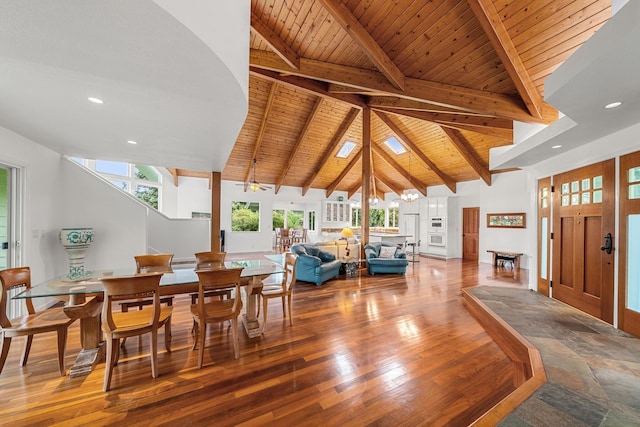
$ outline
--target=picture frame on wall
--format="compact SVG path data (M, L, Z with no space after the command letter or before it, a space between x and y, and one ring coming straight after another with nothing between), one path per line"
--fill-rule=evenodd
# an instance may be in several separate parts
M492 213L487 215L487 227L492 228L492 227L501 228L526 228L526 213Z

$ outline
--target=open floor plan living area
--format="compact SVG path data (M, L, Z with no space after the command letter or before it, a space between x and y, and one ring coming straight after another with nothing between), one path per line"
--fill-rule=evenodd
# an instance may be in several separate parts
M640 102L640 1L628 0L137 0L0 0L0 397L0 425L83 425L534 426L640 426Z

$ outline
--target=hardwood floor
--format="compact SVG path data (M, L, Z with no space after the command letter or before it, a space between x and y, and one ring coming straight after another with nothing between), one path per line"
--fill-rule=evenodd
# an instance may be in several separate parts
M250 339L241 331L239 360L234 360L228 324L222 330L214 325L209 332L203 370L197 370L197 352L191 350L192 342L188 295L176 297L174 304L172 353L159 352L159 378L152 379L147 338L129 340L113 375L111 392L102 393L104 362L87 377L58 377L55 333L35 337L27 367L18 366L23 340L15 339L0 379L0 425L180 425L242 425L361 426L468 425L513 390L511 362L463 306L460 288L479 285L527 287L527 269L515 276L512 270L495 270L489 265L421 257L419 263L410 263L406 276L361 274L354 278L339 277L320 286L299 282L294 290L292 328L283 316L280 300L270 300L267 332L260 338ZM69 368L80 348L78 322L69 328L66 362ZM232 259L248 258L247 254L228 255Z

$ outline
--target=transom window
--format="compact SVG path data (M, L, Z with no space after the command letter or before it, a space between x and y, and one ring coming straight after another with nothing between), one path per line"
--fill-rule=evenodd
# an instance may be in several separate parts
M579 181L566 182L561 184L561 206L582 205L602 203L602 176L595 176L595 177L583 179Z

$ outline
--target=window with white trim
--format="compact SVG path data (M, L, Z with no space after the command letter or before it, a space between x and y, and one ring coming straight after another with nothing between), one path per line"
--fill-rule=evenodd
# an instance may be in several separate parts
M162 176L155 167L146 165L131 164L124 162L101 160L96 160L77 158L72 158L72 160L98 173L119 189L135 196L141 201L151 207L158 210L161 205L162 189Z

